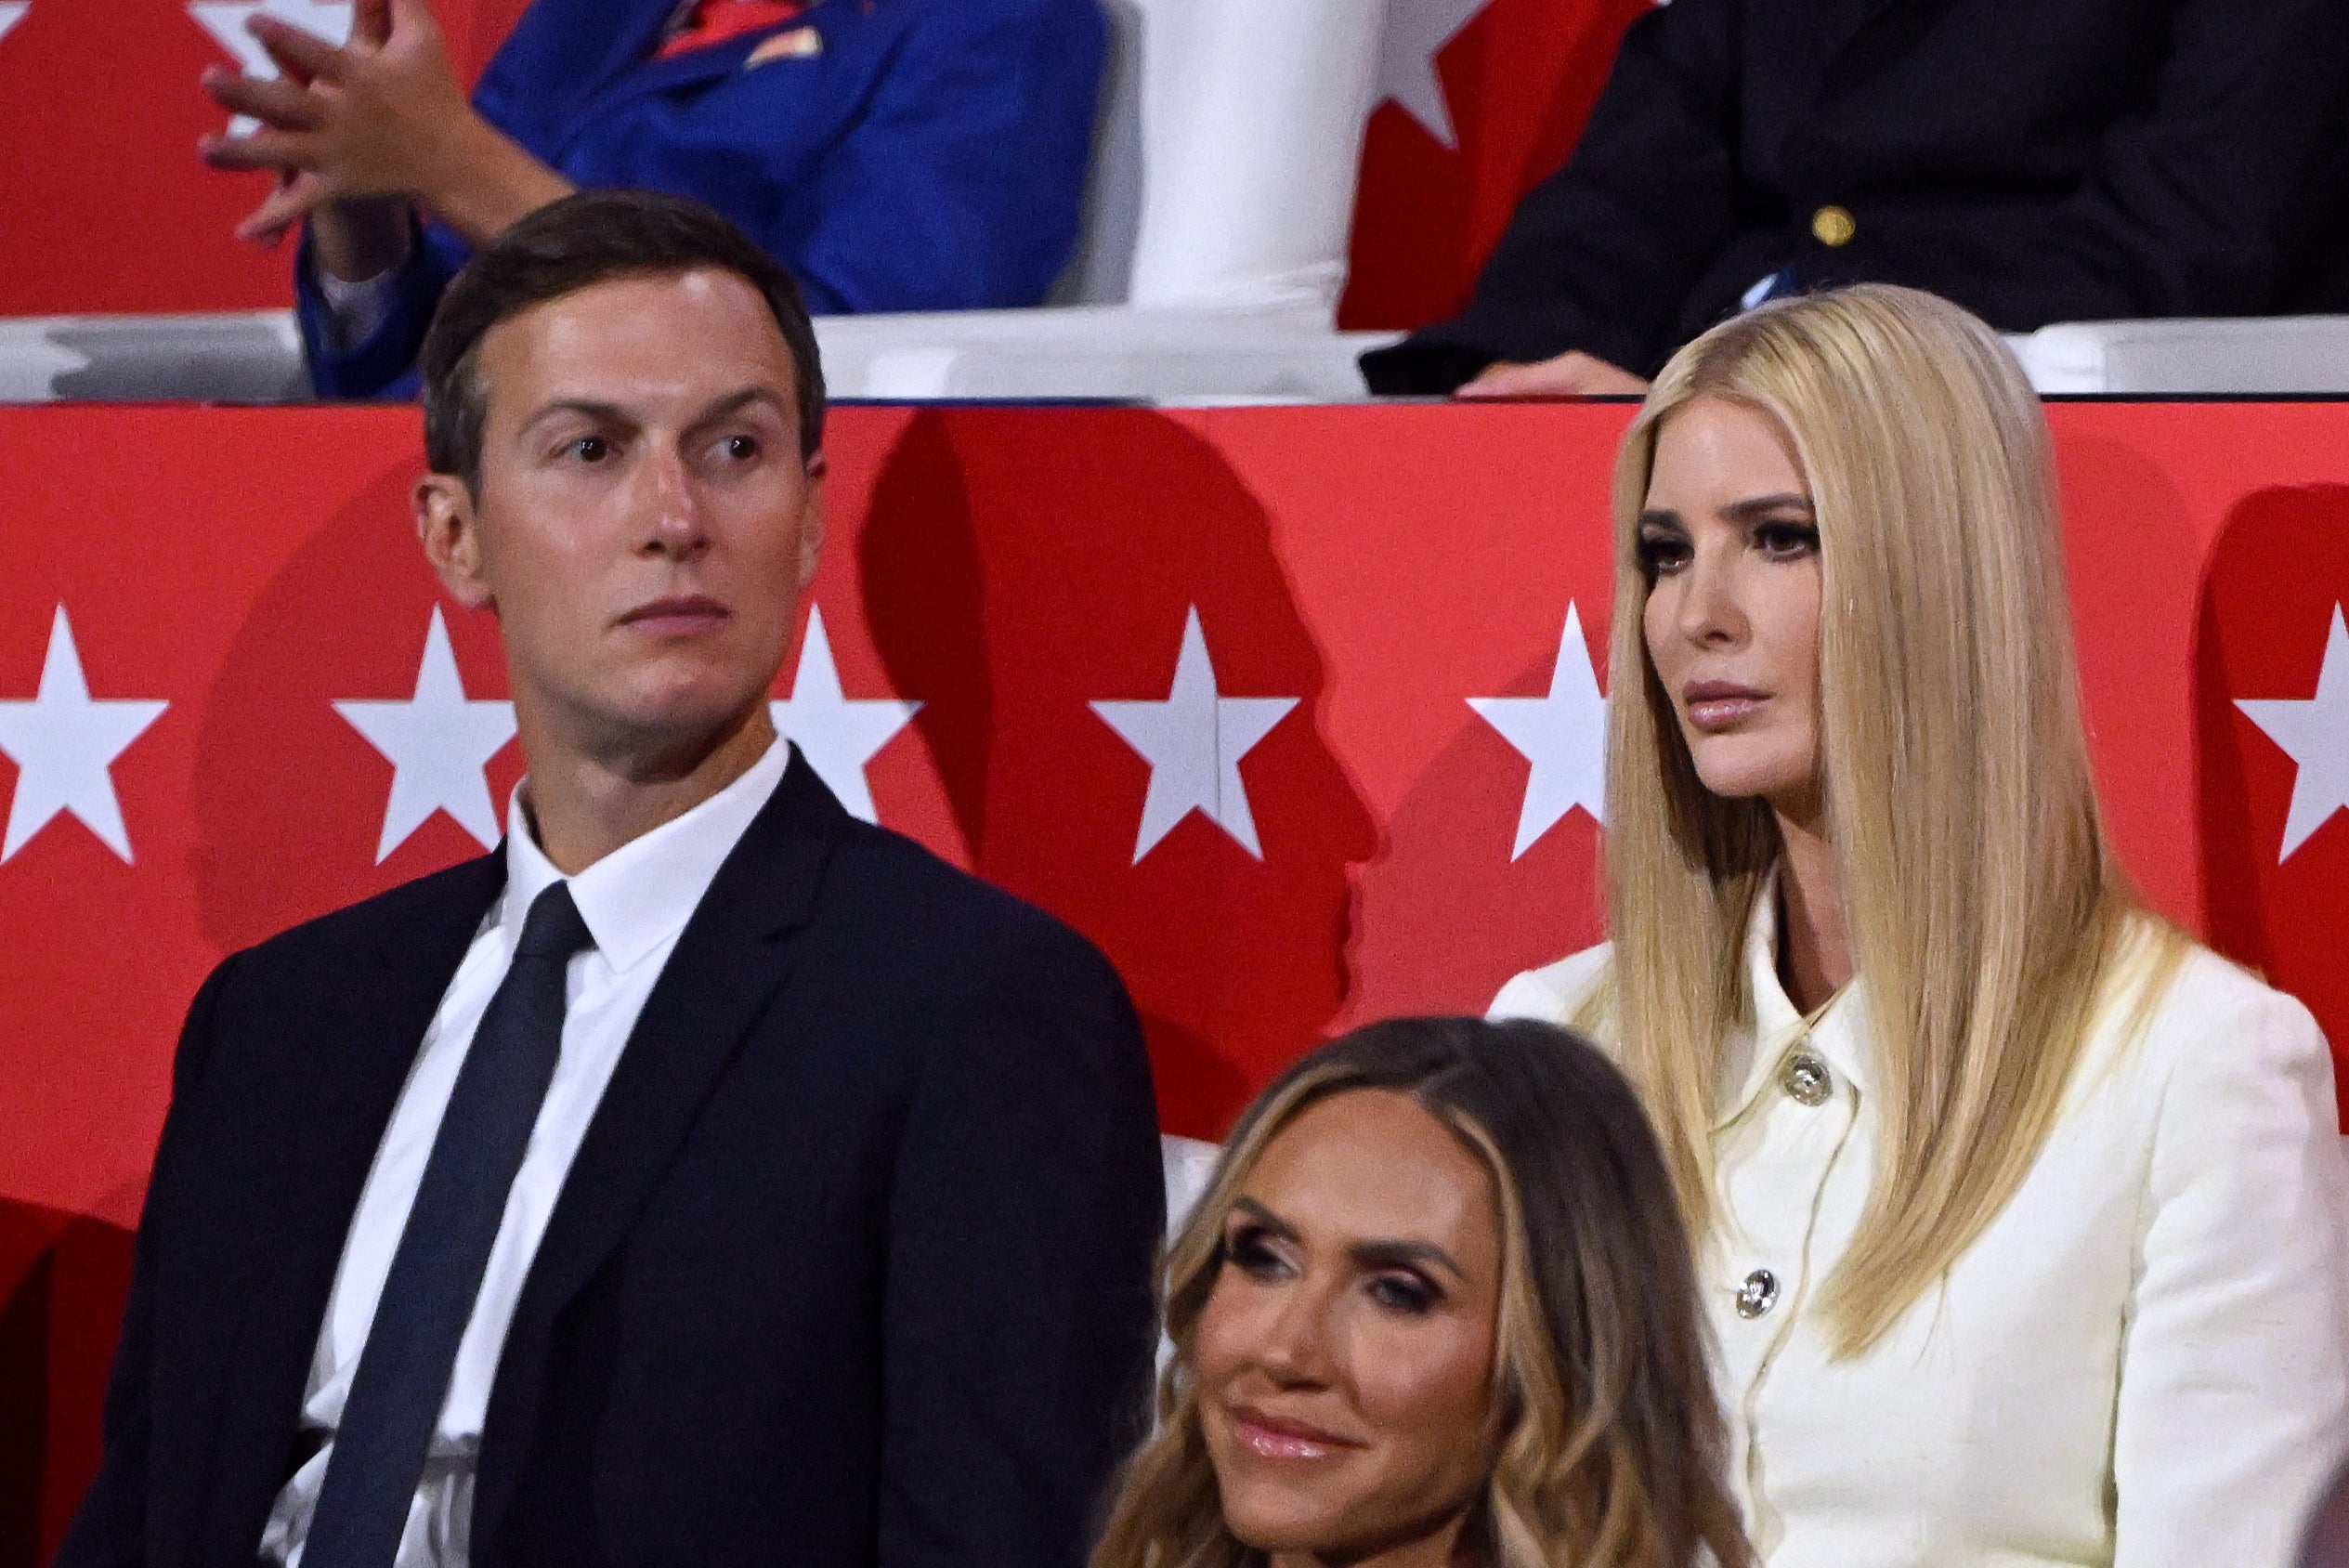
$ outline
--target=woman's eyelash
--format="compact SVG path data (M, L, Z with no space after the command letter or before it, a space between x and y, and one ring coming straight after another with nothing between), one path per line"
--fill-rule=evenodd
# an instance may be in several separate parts
M1646 574L1653 578L1661 569L1685 559L1687 546L1684 541L1665 535L1651 535L1638 538L1634 554L1639 566Z
M1259 1267L1274 1260L1267 1241L1267 1234L1261 1226L1246 1226L1230 1233L1224 1244L1224 1251L1227 1257L1244 1268Z
M1369 1287L1374 1298L1390 1308L1415 1314L1429 1311L1441 1298L1442 1293L1431 1283L1410 1275L1387 1274L1374 1277Z
M1813 525L1790 519L1766 522L1756 526L1755 539L1766 548L1783 552L1817 548L1820 542L1819 530Z

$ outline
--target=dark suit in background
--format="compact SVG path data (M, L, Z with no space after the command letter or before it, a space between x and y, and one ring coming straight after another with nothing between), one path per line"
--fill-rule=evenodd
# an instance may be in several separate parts
M2341 0L1676 0L1634 23L1581 141L1564 167L1524 198L1463 313L1363 360L1375 392L1446 393L1496 359L1535 361L1577 349L1644 376L1774 274L1781 293L1866 280L1908 284L1950 297L2007 332L2064 320L2349 308L2349 179L2343 176L2349 7Z
M1041 303L1077 239L1105 38L1097 0L819 0L785 28L750 33L666 59L655 58L677 0L535 0L487 68L473 97L482 117L579 186L651 189L700 199L731 217L790 270L814 314L1021 307ZM416 352L441 293L470 248L437 224L402 269L389 314L362 342L338 343L306 246L295 268L298 316L316 391L328 399L413 395ZM750 62L781 31L813 35L803 47Z
M471 1546L473 1565L783 1562L895 1568L1075 1568L1105 1483L1144 1419L1153 1324L1149 1274L1164 1207L1151 1088L1137 1024L1121 985L1096 949L1051 918L947 867L907 840L854 820L797 755L693 914L642 1013L561 1191L506 1338L481 1435ZM109 1401L107 1458L59 1561L250 1568L274 1498L300 1459L297 1415L348 1225L422 1036L504 878L504 857L486 856L304 926L222 963L192 1006L139 1237L134 1286Z

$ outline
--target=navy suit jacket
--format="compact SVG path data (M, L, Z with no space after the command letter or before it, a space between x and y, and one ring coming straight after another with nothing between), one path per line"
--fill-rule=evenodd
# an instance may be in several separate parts
M1164 1209L1151 1085L1135 1014L1107 961L1064 925L845 813L799 756L692 916L646 1003L558 1197L503 1345L479 1450L471 1549L475 1566L775 1562L892 1568L1078 1568L1109 1476L1142 1427L1154 1332L1149 1277ZM503 882L497 854L400 887L226 960L192 1004L139 1236L132 1292L108 1400L105 1460L59 1556L59 1564L251 1568L271 1503L300 1457L299 1407L346 1234L383 1131L439 999Z
M1942 294L2006 332L2029 331L2059 320L2349 309L2349 184L2338 171L2349 125L2349 7L2340 0L1675 0L1633 22L1582 138L1563 168L1525 196L1478 281L1468 310L1362 360L1371 389L1383 393L1446 393L1496 359L1533 361L1577 349L1651 377L1677 347L1737 309L1745 292L1785 268L1798 290L1870 280ZM1817 213L1831 204L1852 215L1852 230L1834 245L1813 230Z
M653 189L702 200L736 219L793 273L815 314L1024 307L1040 303L1071 253L1078 224L1104 45L1098 0L817 0L790 27L813 29L820 49L747 64L770 30L661 59L653 58L676 0L534 0L483 74L473 99L483 116L575 183L589 187ZM345 347L332 343L306 244L295 268L298 313L315 388L322 398L358 398L412 392L414 360L438 296L469 251L453 233L435 224L400 274L395 308L369 339Z

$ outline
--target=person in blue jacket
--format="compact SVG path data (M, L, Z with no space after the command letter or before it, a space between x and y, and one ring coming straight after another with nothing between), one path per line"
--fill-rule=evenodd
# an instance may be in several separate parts
M281 70L274 80L213 69L203 85L218 103L259 123L249 134L206 137L201 152L215 168L275 170L280 185L239 228L239 237L268 242L306 227L295 269L299 320L315 390L328 399L413 395L415 358L437 301L464 257L527 214L583 186L649 188L698 198L729 214L790 269L816 314L1016 307L1039 303L1073 249L1104 49L1098 0L532 0L466 102L424 0L358 0L350 40L341 47L262 12L248 23Z

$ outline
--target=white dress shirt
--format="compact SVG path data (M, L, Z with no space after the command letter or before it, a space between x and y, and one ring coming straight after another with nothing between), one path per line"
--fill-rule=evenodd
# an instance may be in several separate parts
M1818 1288L1849 1244L1870 1189L1880 1124L1864 1001L1853 986L1807 1028L1776 976L1774 898L1764 897L1746 946L1755 1023L1727 1043L1730 1096L1714 1134L1721 1223L1699 1272L1716 1345L1716 1381L1735 1443L1733 1477L1755 1547L1770 1568L1976 1568L2101 1563L2133 1568L2287 1568L2307 1508L2349 1443L2349 1175L2342 1157L2329 1054L2305 1008L2203 949L2193 950L2133 1046L2122 1004L2101 1013L2058 1120L2014 1197L1947 1274L1865 1354L1839 1361L1827 1340ZM1610 955L1603 946L1509 982L1493 1013L1565 1022L1602 978Z
M464 1568L476 1456L484 1417L512 1314L569 1168L649 993L712 878L784 775L790 747L778 738L748 772L711 798L594 863L568 882L573 900L594 942L568 965L566 1014L558 1062L506 1204L396 1559L398 1568ZM562 877L535 843L517 791L508 812L506 886L468 948L425 1035L374 1159L348 1234L311 1366L301 1420L327 1441L280 1492L260 1544L264 1561L297 1568L340 1419L388 1272L463 1061L488 1004L507 972L526 915L538 895Z

